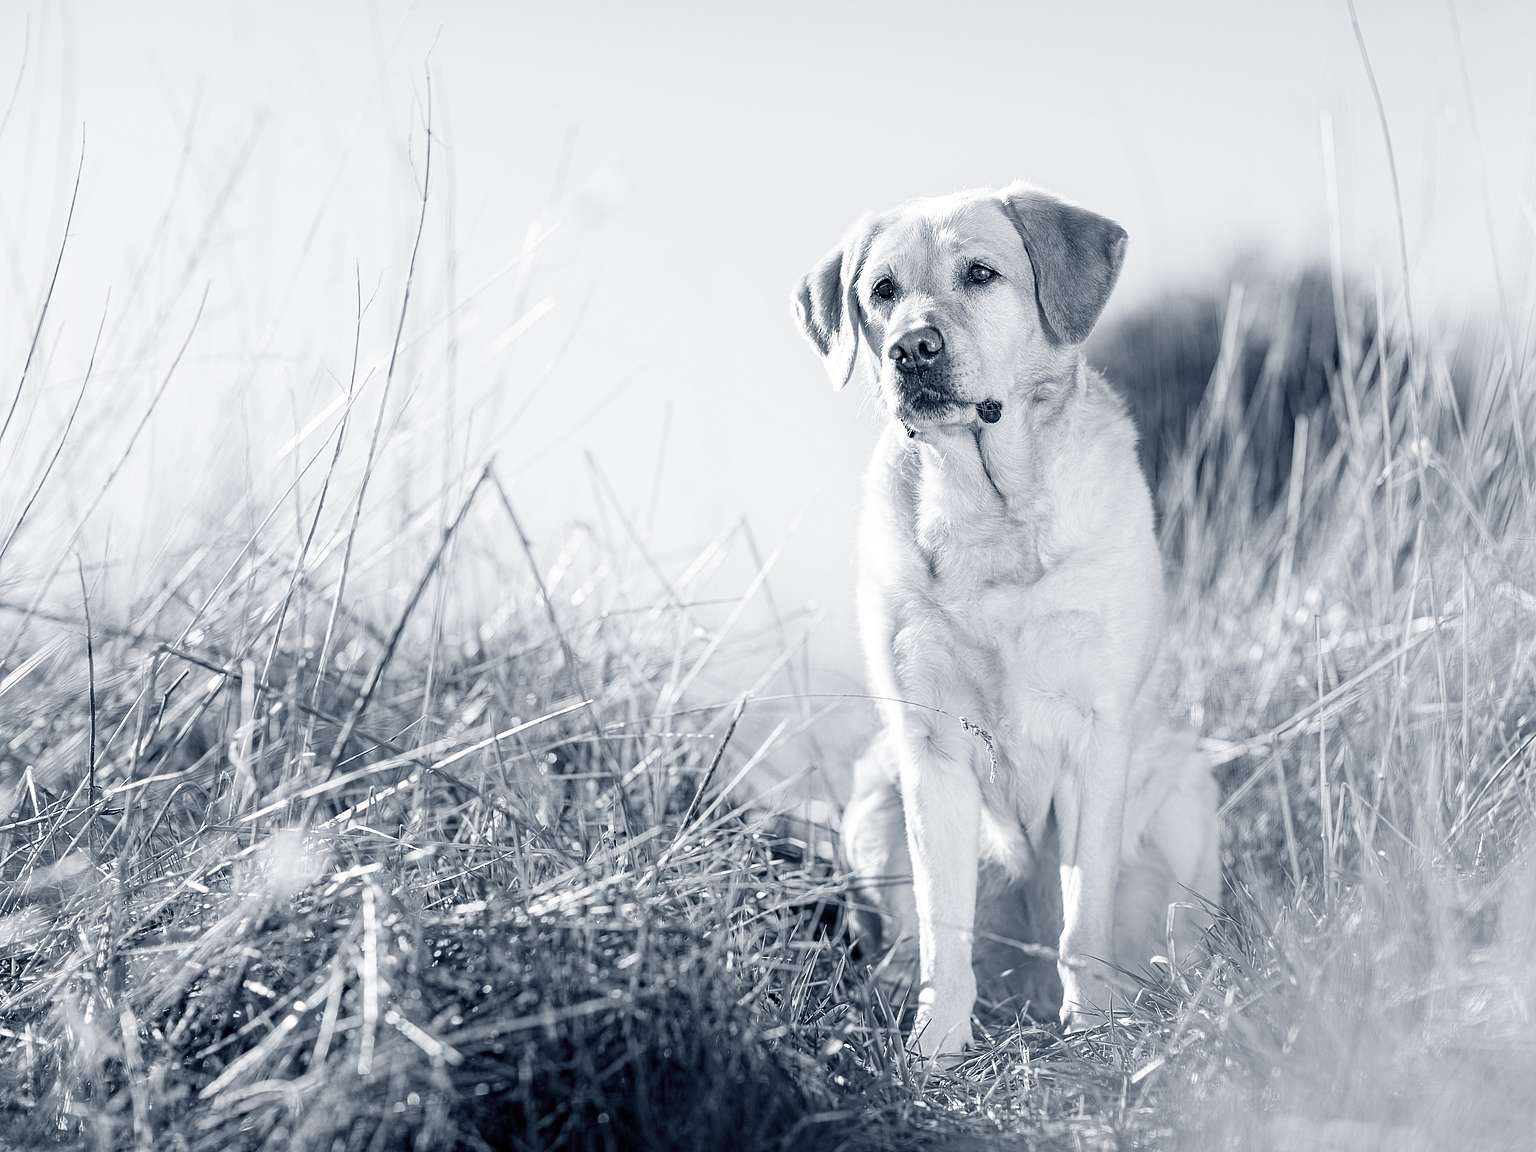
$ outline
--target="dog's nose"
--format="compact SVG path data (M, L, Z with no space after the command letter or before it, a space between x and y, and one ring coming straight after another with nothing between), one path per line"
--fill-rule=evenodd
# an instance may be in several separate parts
M943 336L937 328L930 325L910 330L891 341L886 353L900 371L913 372L932 366L941 358L945 347Z

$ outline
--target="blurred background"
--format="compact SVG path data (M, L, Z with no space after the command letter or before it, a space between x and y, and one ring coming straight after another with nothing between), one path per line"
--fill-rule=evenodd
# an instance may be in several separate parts
M870 397L833 393L790 320L790 289L858 213L916 195L1026 178L1121 219L1133 237L1123 282L1104 323L1110 331L1178 293L1204 293L1219 306L1241 267L1341 264L1397 301L1403 281L1388 151L1346 5L1339 3L757 5L378 3L8 3L0 14L0 362L12 385L34 337L80 166L78 199L55 290L0 458L0 525L14 522L72 406L105 315L94 378L68 453L0 566L0 591L9 601L74 592L49 574L71 532L108 613L216 530L252 530L324 446L345 406L357 334L357 422L342 470L355 489L368 427L384 404L382 468L362 529L379 540L451 506L465 471L494 451L540 557L552 565L581 551L569 526L589 526L640 603L704 563L696 595L733 597L772 566L753 611L778 652L790 627L804 628L796 663L823 691L859 686L850 543L861 471L881 418ZM1413 294L1422 322L1454 328L1471 311L1520 311L1529 291L1536 179L1536 7L1516 0L1453 4L1362 0L1358 9L1390 125ZM447 610L469 626L497 608L498 578L486 571ZM405 320L400 320L424 185L428 123L432 134L430 186ZM383 598L413 569L388 560L374 591ZM398 367L383 395L398 330Z

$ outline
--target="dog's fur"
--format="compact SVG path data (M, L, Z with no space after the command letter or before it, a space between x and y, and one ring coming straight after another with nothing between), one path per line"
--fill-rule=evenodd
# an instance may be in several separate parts
M867 475L859 548L860 620L872 691L881 701L883 732L859 766L841 831L845 856L865 897L883 913L885 943L899 960L916 946L920 989L912 1044L925 1057L955 1053L970 1041L978 968L1027 967L996 958L1020 932L1057 947L1061 1018L1078 1029L1109 1007L1115 970L1144 967L1151 956L1188 948L1220 893L1215 783L1190 734L1166 727L1157 671L1163 618L1162 577L1150 496L1137 462L1135 433L1118 396L1083 360L1079 346L1097 321L1120 272L1127 234L1113 222L1025 185L913 202L862 222L801 283L795 311L838 388L857 375L874 383L889 417ZM898 370L896 345L922 328L942 333L942 359L917 374ZM976 405L1000 400L1002 416L984 422ZM1038 883L1050 868L1059 869L1059 885ZM978 283L975 263L997 274ZM1036 981L1036 1004L1053 995Z

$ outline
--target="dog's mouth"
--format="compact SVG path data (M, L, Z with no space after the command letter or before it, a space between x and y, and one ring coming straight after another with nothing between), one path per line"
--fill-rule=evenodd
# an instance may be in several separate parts
M903 414L919 417L945 415L962 406L963 402L946 390L927 388L921 389L903 394L902 405Z
M934 376L920 375L900 381L898 395L898 415L906 422L929 420L946 416L967 405L949 386L947 381Z
M992 425L1001 421L1003 406L1001 401L992 397L976 403L959 398L947 390L937 389L924 389L919 391L904 392L897 406L896 416L909 437L916 437L921 428L955 423L958 413L970 409L983 425Z

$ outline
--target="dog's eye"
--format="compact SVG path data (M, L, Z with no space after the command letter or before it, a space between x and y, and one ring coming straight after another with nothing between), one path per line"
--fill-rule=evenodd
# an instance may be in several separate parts
M967 281L972 284L986 284L995 278L997 274L994 270L982 264L973 262L969 266L967 272Z
M883 277L873 287L872 292L875 297L887 301L894 299L896 292L896 287L893 280L889 277Z

